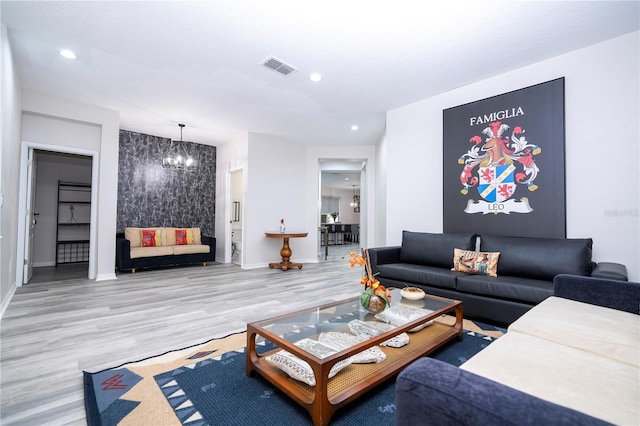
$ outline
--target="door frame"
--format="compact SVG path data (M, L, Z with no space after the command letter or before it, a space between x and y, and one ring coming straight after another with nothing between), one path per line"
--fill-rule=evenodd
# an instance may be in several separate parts
M28 155L29 149L60 153L81 155L91 157L92 163L91 219L90 230L89 255L88 278L92 280L96 278L97 223L98 182L99 170L99 155L98 151L44 144L26 141L22 141L21 145L18 206L18 231L16 259L16 286L23 286L24 267L25 257L27 216L26 218L27 191L30 184L27 171L28 165Z
M25 235L23 236L25 244L24 252L25 256L23 264L22 284L27 284L32 277L33 269L33 256L34 252L33 241L36 220L34 208L35 206L35 192L37 180L37 155L35 149L29 148L27 151L26 165L27 169L27 195L25 201Z
M242 225L241 232L241 247L244 247L244 230L245 224L244 219L245 215L244 214L246 205L245 202L245 174L243 168L236 168L228 171L228 186L226 199L228 200L227 207L227 216L225 234L227 243L225 249L225 263L233 263L232 252L233 243L232 238L233 226L232 222L233 212L233 175L240 173L241 175L241 184L240 191L241 195L240 200L240 221ZM244 250L240 251L239 266L242 268L244 264Z

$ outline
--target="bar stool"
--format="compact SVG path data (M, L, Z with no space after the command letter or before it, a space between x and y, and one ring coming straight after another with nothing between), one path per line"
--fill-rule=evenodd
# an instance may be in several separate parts
M345 224L344 226L343 224L344 238L344 242L348 242L351 243L352 241L352 225L350 224Z
M359 242L360 231L359 230L360 227L359 224L352 224L351 227L351 238L353 242Z
M340 224L336 224L335 226L336 244L342 245L344 242L344 225Z
M327 245L330 245L332 240L334 245L336 244L336 229L335 224L332 224L328 225L328 232Z

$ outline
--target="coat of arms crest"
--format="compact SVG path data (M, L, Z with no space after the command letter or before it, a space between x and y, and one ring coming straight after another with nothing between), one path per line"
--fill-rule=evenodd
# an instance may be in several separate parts
M542 151L539 146L528 143L524 134L525 130L519 126L514 127L509 138L508 133L510 126L500 121L493 121L482 132L486 139L478 135L473 136L469 142L474 145L463 155L458 159L458 163L464 166L459 179L463 187L460 192L464 195L468 194L470 188L476 187L479 195L483 199L478 201L469 200L465 209L465 213L495 213L528 213L533 210L529 204L528 198L523 196L518 201L514 197L518 186L526 186L529 191L535 191L538 187L534 182L539 172L534 157Z

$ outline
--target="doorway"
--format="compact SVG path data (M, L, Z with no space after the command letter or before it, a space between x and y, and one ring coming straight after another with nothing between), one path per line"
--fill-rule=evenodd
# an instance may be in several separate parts
M359 252L361 244L361 237L365 222L365 212L363 205L362 192L366 160L320 160L320 200L318 248L318 257L320 262L336 260L341 260L349 256L349 252Z
M230 223L230 230L231 234L229 240L231 245L230 249L231 255L231 262L242 267L243 261L243 255L242 246L243 238L242 234L243 230L243 192L243 170L230 171L230 198L231 202Z
M18 239L17 273L16 282L19 285L36 282L76 279L95 278L94 266L96 209L96 191L92 191L97 181L97 171L94 163L97 153L84 150L61 151L49 146L23 142L22 150L19 218L18 233L24 237ZM69 191L69 199L60 199L60 182L80 185L82 192ZM66 231L60 232L62 222Z

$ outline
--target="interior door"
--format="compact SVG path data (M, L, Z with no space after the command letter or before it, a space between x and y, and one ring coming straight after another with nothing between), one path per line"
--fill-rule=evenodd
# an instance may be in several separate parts
M35 201L36 167L37 163L35 158L36 154L33 148L29 148L27 159L27 191L25 215L25 240L24 261L23 284L27 284L32 277L33 273L33 251L34 233L36 222L34 209Z

